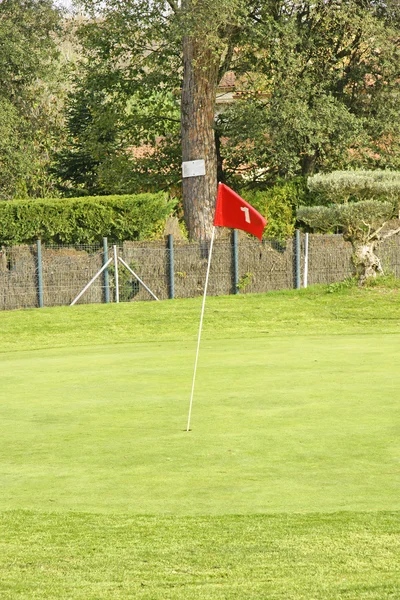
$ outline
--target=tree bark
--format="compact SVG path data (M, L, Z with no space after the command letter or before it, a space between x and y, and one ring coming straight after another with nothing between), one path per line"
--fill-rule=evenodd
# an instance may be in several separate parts
M315 173L316 165L318 157L318 150L317 150L312 154L306 155L302 158L301 165L302 175L305 177L311 176Z
M372 278L376 278L377 274L383 274L384 272L379 258L375 253L377 244L375 240L370 242L358 243L353 243L354 254L353 255L353 261L359 281L361 285L368 279Z
M184 217L190 240L208 241L211 237L217 188L217 159L215 141L215 101L218 81L219 59L218 53L205 47L204 41L198 40L192 37L186 36L183 44L184 70L181 103L181 120L182 158L183 162L201 159L205 159L205 175L185 178L182 185Z

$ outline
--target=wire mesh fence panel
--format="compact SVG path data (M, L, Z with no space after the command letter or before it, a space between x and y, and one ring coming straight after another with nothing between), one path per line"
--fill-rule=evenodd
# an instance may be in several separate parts
M294 254L293 241L289 240L283 243L266 240L261 244L255 240L247 239L241 241L239 248L239 279L238 286L240 293L263 293L274 290L294 288Z
M210 273L207 294L214 296L219 295L228 295L232 293L234 284L233 277L233 246L231 241L217 241L214 246L210 269ZM204 291L205 279L204 277L201 288L201 295Z
M203 293L205 281L208 257L208 246L191 243L188 244L176 246L175 251L175 295L179 298L185 298L198 296Z
M23 245L11 247L2 247L0 250L0 310L10 310L14 309L36 307L39 305L38 297L37 270L36 249L34 246Z
M42 252L43 288L44 306L69 305L102 266L103 262L103 253L99 246L87 246L66 247L60 246L43 247ZM104 277L100 276L79 300L79 304L101 303L104 299Z
M379 258L381 259L382 266L386 274L393 274L396 278L400 278L400 236L397 235L384 241L378 251Z
M195 297L203 294L204 290L209 253L209 244L189 243L191 244L177 245L175 249L175 296L181 298ZM231 293L233 288L232 271L232 245L230 241L216 241L214 246L210 270L208 289L208 295L226 295Z
M101 269L105 261L104 250L98 245L70 246L42 246L41 251L43 306L69 305ZM263 293L273 290L295 288L295 245L293 239L285 242L265 241L261 243L244 235L239 237L238 250L238 293ZM38 245L0 247L0 310L35 307L39 307L39 288ZM118 254L151 291L161 300L169 298L171 294L171 282L170 278L171 254L165 241L152 242L125 242L117 247ZM341 235L314 235L309 235L308 252L308 284L327 284L344 280L354 275L351 244L345 241ZM209 254L209 244L179 242L174 243L174 294L178 299L203 295ZM227 295L234 292L234 250L230 236L215 241L211 264L208 291L208 295ZM128 302L154 299L151 295L123 265L118 262L119 288L119 300ZM400 236L396 236L385 241L378 250L385 272L400 276ZM101 273L78 301L78 303L101 303L106 301L105 274ZM108 268L110 301L115 301L115 266L113 260ZM304 235L302 235L300 263L302 279L304 283ZM114 256L111 244L108 248L108 258Z
M341 235L325 235L309 234L309 241L308 272L308 285L319 284L328 284L344 280L354 276L354 269L352 261L352 247L350 243L345 241ZM301 263L303 272L304 260L304 254L303 254ZM304 251L304 242L303 244L303 253Z
M169 298L169 277L168 273L169 257L169 251L164 242L149 242L145 243L135 242L124 242L118 249L118 253L128 265L140 278L143 282L153 293L160 300ZM155 299L151 295L123 265L119 265L119 274L120 301L134 301L151 300ZM113 272L113 266L110 271Z

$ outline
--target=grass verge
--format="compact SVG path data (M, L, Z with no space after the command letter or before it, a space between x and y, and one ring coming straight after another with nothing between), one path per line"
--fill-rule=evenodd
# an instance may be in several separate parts
M244 295L207 298L203 335L205 339L272 336L309 334L394 333L400 333L400 290L378 287L362 288L333 285L319 286L297 291L272 292L266 295ZM103 344L177 340L188 341L196 339L200 314L201 298L158 302L127 303L106 305L88 305L0 312L0 326L2 334L1 352L48 348Z

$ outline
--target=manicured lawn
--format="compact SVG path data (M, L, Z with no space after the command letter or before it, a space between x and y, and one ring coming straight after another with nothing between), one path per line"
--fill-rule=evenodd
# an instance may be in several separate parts
M3 514L0 520L0 587L2 600L29 599L120 600L130 598L145 600L261 600L333 600L398 600L399 594L400 522L396 513L340 513L332 514L181 517L110 515L96 515L73 513L12 512Z
M400 481L399 400L400 378L400 296L397 290L344 288L208 299L192 417L192 432L185 432L200 306L200 300L33 310L1 313L0 464L1 495L0 596L8 599L203 598L383 599L400 597L399 550Z
M2 470L0 509L20 508L170 514L215 514L296 511L391 510L400 508L398 458L400 454L399 422L400 346L397 335L359 335L343 336L336 335L204 340L192 415L192 432L185 431L193 363L194 345L188 342L160 342L31 351L3 355L0 451Z

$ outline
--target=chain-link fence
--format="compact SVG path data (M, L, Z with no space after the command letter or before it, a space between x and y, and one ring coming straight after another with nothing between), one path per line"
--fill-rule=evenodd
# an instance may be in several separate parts
M0 310L45 306L69 305L113 255L113 247L108 245L47 246L35 244L0 248ZM237 244L230 240L217 240L214 245L208 289L208 295L227 295L233 293L262 293L279 289L289 289L304 283L305 259L305 236L300 236L299 246L291 239L283 243L268 241L259 242L240 235ZM205 244L174 242L170 235L168 242L124 242L116 247L117 253L159 299L193 297L203 294L210 247ZM308 239L308 285L341 281L353 275L351 245L339 235L310 235ZM116 277L114 259L79 299L78 303L99 303L116 300ZM153 299L149 293L118 260L119 301L136 301ZM400 235L386 241L381 247L379 255L386 270L400 278Z

